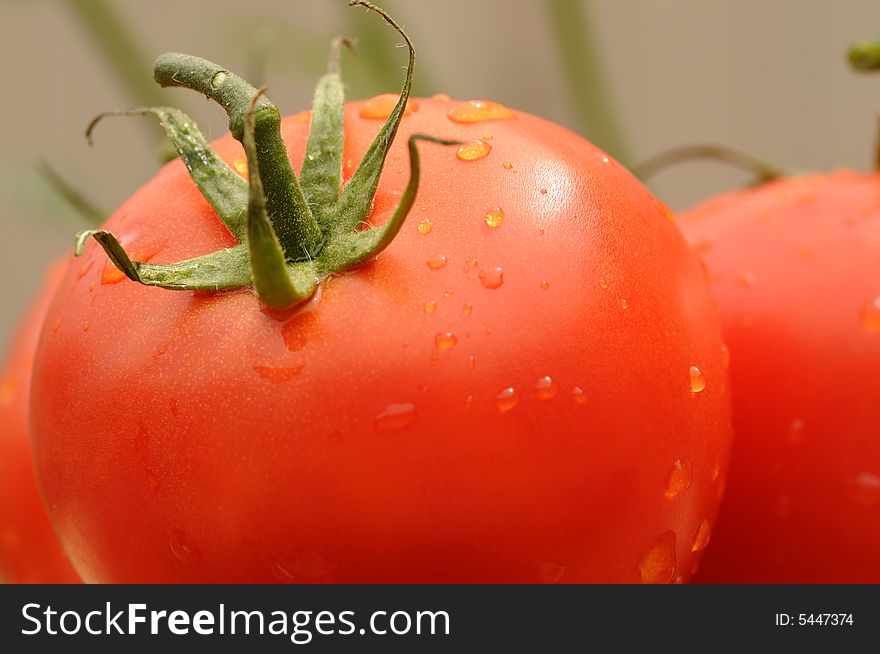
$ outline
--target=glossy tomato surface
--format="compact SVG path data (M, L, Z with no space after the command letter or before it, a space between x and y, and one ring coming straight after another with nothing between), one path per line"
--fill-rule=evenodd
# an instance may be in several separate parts
M83 577L90 581L375 582L661 582L688 579L714 521L731 438L727 383L718 318L701 269L663 206L622 167L576 135L538 118L511 111L507 119L460 123L447 116L459 103L441 97L413 100L382 177L370 222L378 225L390 217L408 177L407 135L417 132L472 142L463 150L423 144L422 180L413 212L396 240L374 262L323 282L314 298L294 312L262 311L252 292L171 292L126 282L94 245L66 276L49 314L36 369L33 413L38 467L56 524ZM161 264L205 253L233 243L179 163L174 161L120 208L107 223L137 257ZM344 177L348 179L380 126L363 103L346 104ZM292 162L298 170L306 140L309 114L298 114L282 123ZM241 148L228 136L215 144L218 152L239 171L245 170ZM480 106L465 105L464 114L484 119Z
M817 583L880 582L880 277L880 175L843 172L786 179L751 190L721 196L680 217L684 231L706 263L722 313L724 337L729 349L736 438L729 482L717 529L698 578L706 582Z
M54 265L49 271L43 286L20 324L12 342L3 368L0 372L0 583L75 583L79 580L49 523L36 483L29 440L29 391L33 361L41 326L53 293L68 265L66 260Z

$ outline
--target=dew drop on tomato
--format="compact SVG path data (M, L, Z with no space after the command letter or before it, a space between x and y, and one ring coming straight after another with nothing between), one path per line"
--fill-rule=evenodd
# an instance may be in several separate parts
M639 564L640 576L643 584L667 584L674 578L676 567L675 540L675 533L668 531L659 536L643 557Z
M425 313L432 314L436 312L437 306L437 302L432 300L425 303L424 308Z
M505 213L500 207L496 207L487 211L484 218L486 223L490 228L495 229L499 228L504 223Z
M431 270L439 270L447 266L448 260L446 256L438 255L433 255L427 259L426 264Z
M558 392L558 387L554 381L549 375L539 378L535 385L536 397L541 400L548 400L554 398Z
M476 358L473 354L468 357L468 365L469 369L473 369L472 370L476 368Z
M515 118L514 114L506 107L498 103L486 100L471 100L460 104L454 108L447 114L449 119L455 122L464 123L472 123L495 120L511 120Z
M386 406L376 417L374 421L374 426L377 431L382 432L389 432L401 430L413 424L417 418L415 405L408 403L394 403Z
M435 344L439 351L449 350L455 347L458 341L457 337L453 334L449 332L435 334Z
M684 493L689 487L692 481L693 473L691 463L686 459L677 459L674 464L668 478L665 493L666 499L673 499Z
M169 544L172 553L181 561L185 563L194 563L200 561L202 557L200 549L191 542L185 532L180 529L174 529L171 534Z
M871 333L880 333L880 295L864 306L861 312L861 323L864 329Z
M577 386L572 389L572 397L575 403L582 405L586 403L588 398L587 398L586 394L582 388Z
M550 286L549 282L546 280L542 280L539 284L540 288L547 290Z
M426 235L430 233L433 228L433 221L429 218L425 217L427 218L423 218L419 221L417 229L421 234Z
M490 144L480 139L476 139L467 142L459 147L456 154L457 158L463 161L472 161L481 159L485 157L491 152L492 148Z
M705 374L699 367L691 365L689 369L689 374L690 386L692 393L696 394L704 390L706 386Z
M487 289L497 289L503 285L503 269L499 266L497 267L482 270L479 274L479 278L482 286Z
M465 303L467 304L464 304L462 310L465 315L469 315L472 314L473 310L473 305L469 303Z
M709 543L711 535L711 527L708 520L704 519L701 523L696 533L691 549L692 552L697 552L703 550Z
M495 399L496 406L500 414L501 413L505 413L511 410L518 404L519 398L516 390L512 387L508 387L500 392Z

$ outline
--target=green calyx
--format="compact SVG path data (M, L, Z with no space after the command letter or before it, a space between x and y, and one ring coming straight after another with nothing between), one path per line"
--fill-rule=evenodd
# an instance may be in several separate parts
M306 153L299 179L295 175L280 133L280 111L265 97L265 87L258 90L231 72L204 59L177 53L162 54L154 65L154 77L161 86L181 86L195 90L221 105L229 116L230 132L244 147L248 165L248 180L242 179L215 154L193 121L185 113L170 107L139 108L99 115L86 130L89 141L95 125L108 115L155 115L189 172L192 179L239 245L175 264L161 265L132 261L115 235L105 230L87 230L77 235L76 254L81 255L87 240L94 237L112 261L128 278L142 284L177 290L219 290L251 286L262 303L283 309L309 298L322 278L372 259L395 238L414 202L420 174L418 140L450 145L458 142L416 134L409 137L410 179L390 220L380 227L364 229L389 149L402 119L411 88L415 58L413 45L403 30L383 10L363 0L350 0L350 6L361 6L382 16L404 39L410 55L399 100L348 183L342 188L343 124L343 86L339 70L341 46L352 46L346 39L333 40L328 70L316 88Z

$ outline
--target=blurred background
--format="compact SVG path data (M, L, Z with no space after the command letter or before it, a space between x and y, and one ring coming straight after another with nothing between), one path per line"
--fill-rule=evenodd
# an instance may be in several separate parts
M671 147L702 142L732 146L780 164L809 169L872 166L880 93L880 79L849 72L844 55L850 42L880 34L880 2L873 0L472 0L376 0L406 27L417 48L416 94L444 93L460 99L487 98L548 118L590 138L629 166ZM162 138L149 118L116 119L100 126L94 147L88 146L82 133L97 112L144 104L172 104L190 112L210 139L226 132L226 120L219 108L186 90L160 90L152 83L151 62L160 52L176 50L200 54L269 87L271 96L286 114L310 107L313 85L324 69L328 42L337 34L358 38L358 56L343 58L350 99L397 91L405 53L392 47L401 40L373 16L347 6L346 0L251 0L247 3L212 0L0 0L0 56L5 63L1 104L4 145L0 154L0 277L0 343L5 343L50 259L72 248L72 235L86 224L37 170L45 160L99 208L108 212L155 173ZM651 179L651 189L674 208L685 208L712 194L747 183L750 175L716 163L695 161L667 170Z

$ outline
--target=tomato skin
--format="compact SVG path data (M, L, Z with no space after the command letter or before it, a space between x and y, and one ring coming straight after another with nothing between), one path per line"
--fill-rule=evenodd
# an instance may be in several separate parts
M675 533L675 566L652 574L661 581L686 580L699 555L691 546L701 522L713 522L732 434L718 320L701 269L661 206L625 169L575 134L525 113L512 120L458 125L447 118L452 101L420 98L417 111L405 118L382 178L370 222L380 224L393 210L408 175L405 139L416 132L466 140L492 135L490 155L475 161L459 161L454 147L422 146L422 181L412 216L379 260L324 282L315 298L295 313L261 311L251 291L190 293L99 282L107 257L93 246L65 277L48 321L61 321L57 332L45 330L35 369L33 414L37 464L56 523L81 575L94 582L640 582L642 559L663 534ZM232 243L176 161L119 208L106 226L131 244L149 240L157 263L179 261ZM346 105L346 162L358 162L380 124L358 115L363 102ZM301 161L308 125L299 115L285 120L283 130L295 168ZM678 459L687 459L694 473L687 490L671 501L663 492ZM214 146L229 163L241 158L239 145L227 136ZM706 372L706 390L692 394L687 373L692 364ZM539 400L536 384L550 375L557 395ZM489 228L484 214L498 206L506 213L502 226ZM448 264L434 271L426 262L439 254ZM434 225L426 235L417 228L424 217Z
M32 461L28 429L31 370L42 323L52 296L68 265L67 259L56 263L49 269L43 286L19 325L0 375L0 491L0 580L10 583L78 583L79 579L65 555L48 519L37 487Z
M725 339L730 349L730 366L736 436L729 483L715 534L697 580L710 583L880 583L880 439L880 376L880 334L870 331L863 312L880 290L880 175L842 171L783 180L751 190L723 195L680 217L686 236L705 260L720 305Z

